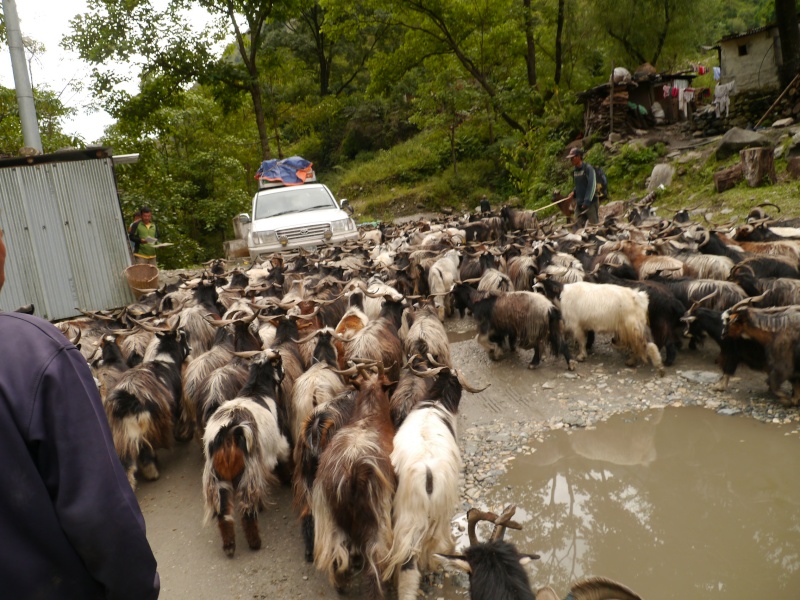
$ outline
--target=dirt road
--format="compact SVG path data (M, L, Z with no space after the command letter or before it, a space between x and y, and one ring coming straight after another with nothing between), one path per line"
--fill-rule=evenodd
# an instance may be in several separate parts
M713 361L717 348L710 342L702 352L681 352L675 365L668 368L665 378L658 378L651 367L626 368L622 356L600 337L595 353L573 373L566 371L564 360L548 357L536 371L526 369L531 353L522 351L498 363L492 363L473 338L474 326L471 319L448 321L454 362L474 385L492 384L487 390L477 395L464 394L459 421L461 442L468 470L479 468L471 458L484 443L499 448L503 435L521 439L543 429L590 425L612 413L654 406L689 404L747 412L752 411L764 420L798 423L797 410L786 411L768 400L764 376L742 369L726 394L711 393L705 381L718 373ZM162 477L157 482L141 482L137 494L147 522L148 536L159 563L163 599L170 600L338 598L324 576L304 561L300 531L290 507L291 497L288 487L276 491L274 502L260 517L263 549L251 552L237 523L237 549L234 559L225 558L216 525L203 526L203 500L201 488L202 458L200 446L193 442L159 454ZM444 587L429 588L426 598L462 598L465 590L453 585L451 578L444 578ZM462 505L468 504L476 485L492 485L492 477L478 481L468 472L462 482ZM497 435L498 423L509 432ZM347 597L360 597L353 588Z

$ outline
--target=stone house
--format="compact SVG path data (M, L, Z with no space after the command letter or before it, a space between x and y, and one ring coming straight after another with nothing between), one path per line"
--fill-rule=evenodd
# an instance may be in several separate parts
M742 33L728 35L717 42L721 72L721 83L735 82L735 89L737 93L749 91L773 89L779 87L779 68L781 64L780 39L777 25L774 23Z

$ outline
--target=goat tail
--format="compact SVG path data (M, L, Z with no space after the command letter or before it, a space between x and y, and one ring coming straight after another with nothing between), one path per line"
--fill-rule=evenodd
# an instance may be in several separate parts
M660 352L657 346L652 341L648 341L646 345L646 349L648 357L653 367L657 369L659 376L663 376L665 372L663 366Z
M393 504L393 541L385 562L383 566L386 579L410 560L415 560L420 570L428 569L433 553L450 553L454 546L450 529L450 514L458 494L448 494L447 485L441 476L435 475L432 469L424 463L416 463L407 473L403 472L398 479L398 485Z

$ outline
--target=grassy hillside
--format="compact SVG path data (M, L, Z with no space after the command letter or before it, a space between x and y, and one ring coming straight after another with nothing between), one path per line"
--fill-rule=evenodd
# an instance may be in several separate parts
M458 211L472 211L485 193L496 209L505 203L532 208L543 207L551 201L549 194L525 193L515 189L504 166L490 159L466 159L457 163L458 174L453 173L446 136L427 132L391 149L362 157L357 161L326 176L326 181L339 197L349 198L356 210L359 221L384 220L428 210L438 211L448 206ZM776 159L777 184L750 189L745 181L719 195L714 188L712 174L739 161L738 156L719 162L714 156L719 140L673 139L661 135L662 141L649 146L645 138L616 143L610 150L597 143L586 154L587 162L603 166L608 176L612 200L637 200L647 195L647 180L656 164L669 163L677 169L672 184L665 190L659 191L655 203L661 216L668 217L679 208L705 208L714 222L721 223L735 216L744 217L753 206L763 202L772 202L782 207L782 216L800 216L800 182L791 180L786 173L786 157ZM553 174L548 187L568 191L571 186L568 164L557 156L544 158L552 163L542 170ZM778 145L788 146L791 137L798 129L769 132ZM556 208L542 211L542 216L556 214ZM695 146L678 151L677 146Z

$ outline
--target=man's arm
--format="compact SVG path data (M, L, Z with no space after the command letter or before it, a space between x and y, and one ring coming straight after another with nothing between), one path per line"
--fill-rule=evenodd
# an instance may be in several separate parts
M160 586L154 557L146 537L143 516L114 449L106 416L95 384L85 361L76 348L65 348L56 355L41 377L36 395L37 408L33 414L42 417L37 426L43 431L42 477L54 500L54 508L62 528L94 579L104 586L108 598L124 600L148 600L157 598Z
M596 193L596 175L594 169L591 165L584 163L583 167L584 175L586 178L586 186L583 197L579 199L578 205L585 208L590 205Z

